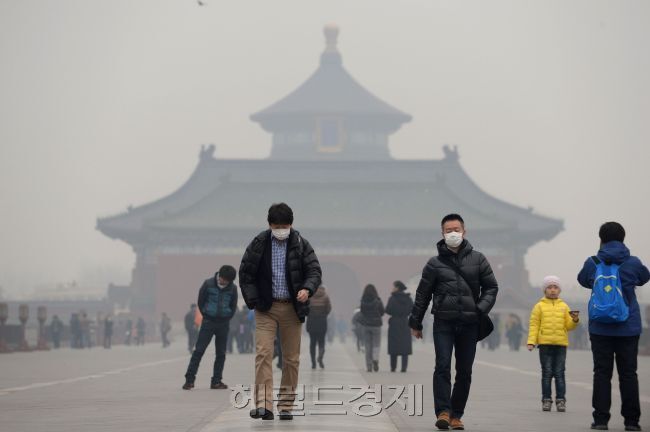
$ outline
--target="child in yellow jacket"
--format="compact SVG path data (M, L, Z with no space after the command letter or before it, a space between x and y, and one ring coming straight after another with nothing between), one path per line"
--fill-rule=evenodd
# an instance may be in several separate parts
M552 406L551 381L555 377L556 397L556 410L563 413L566 409L566 398L565 369L566 353L568 345L568 331L573 330L579 322L578 311L571 311L567 304L559 296L561 290L560 281L557 276L546 276L543 281L543 287L544 297L533 307L530 318L527 346L530 352L537 345L539 349L539 354L542 372L542 411L550 411Z

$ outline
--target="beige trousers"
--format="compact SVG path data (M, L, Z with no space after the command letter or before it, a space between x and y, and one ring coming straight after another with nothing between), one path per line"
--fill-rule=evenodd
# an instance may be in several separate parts
M292 303L273 302L272 307L266 312L255 311L256 326L255 330L256 346L255 373L255 384L254 395L256 407L273 411L273 356L276 331L279 327L283 362L280 392L278 399L278 410L291 410L293 406L298 379L300 348L302 324L298 318Z

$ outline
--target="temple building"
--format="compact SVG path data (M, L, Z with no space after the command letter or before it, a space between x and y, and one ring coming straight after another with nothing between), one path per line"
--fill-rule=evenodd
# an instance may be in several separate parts
M295 227L313 244L323 268L323 279L338 313L346 318L359 303L362 287L369 282L376 285L385 299L394 280L416 280L428 257L436 254L435 243L441 238L439 220L447 213L461 213L469 227L468 239L489 258L502 288L498 307L524 306L530 285L523 258L529 248L538 242L551 239L563 229L563 221L545 217L492 197L473 182L460 165L458 150L446 147L441 160L394 160L388 149L389 136L413 118L370 93L345 70L337 45L338 30L334 25L325 27L326 46L317 69L301 86L279 101L250 117L273 136L270 158L255 160L218 159L213 145L201 149L198 164L186 183L170 195L115 216L97 219L97 229L109 237L130 244L137 257L130 287L111 287L123 297L127 292L132 310L147 313L166 312L178 320L196 298L200 283L224 263L238 267L246 245L260 231L267 228L266 215L270 203L286 202L294 209Z

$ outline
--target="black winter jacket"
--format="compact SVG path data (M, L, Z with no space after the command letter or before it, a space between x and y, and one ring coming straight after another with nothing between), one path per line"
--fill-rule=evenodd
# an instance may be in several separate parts
M239 270L239 278L241 293L248 308L264 312L271 308L272 299L271 229L259 233L246 248ZM310 298L321 284L321 268L316 255L312 247L306 239L302 237L298 231L291 229L287 247L286 269L287 283L293 305L299 320L303 323L309 312L309 301L301 303L296 300L297 292L304 288L308 290Z
M368 327L379 327L383 325L382 318L384 314L384 305L379 297L362 297L361 301L360 310L361 314L359 320L362 325Z
M448 249L445 243L443 239L437 244L438 256L430 259L423 270L422 277L416 292L415 301L409 319L409 326L414 329L421 330L424 316L430 302L434 302L430 312L438 319L470 323L476 323L480 313L487 314L495 304L498 290L498 285L491 268L485 256L474 249L467 240L463 240L457 255ZM449 263L455 263L462 273L464 278L457 274Z

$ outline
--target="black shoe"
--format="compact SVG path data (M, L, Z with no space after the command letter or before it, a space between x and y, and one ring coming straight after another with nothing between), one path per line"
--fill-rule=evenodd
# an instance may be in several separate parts
M186 381L184 385L183 384L182 389L187 390L192 390L190 389L194 388L194 383L189 381Z
M211 384L210 389L228 389L228 387L225 383L221 382L215 384Z
M311 367L312 369L316 369L316 364L314 363L312 363Z
M376 373L377 372L379 368L378 365L378 361L373 361L373 369Z
M256 419L269 420L273 420L274 416L273 412L264 408L258 408L250 410L250 417Z
M324 364L322 359L318 361L318 363L321 369L324 369Z
M372 366L367 366L367 372L371 372L373 371Z
M608 430L608 428L607 424L600 424L592 423L590 428L594 430Z
M639 424L635 424L637 425L625 425L625 431L641 431L642 429Z
M293 413L292 415L290 411L282 410L284 411L280 411L279 415L279 419L282 420L293 420Z

